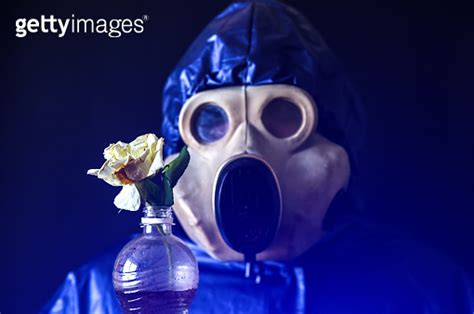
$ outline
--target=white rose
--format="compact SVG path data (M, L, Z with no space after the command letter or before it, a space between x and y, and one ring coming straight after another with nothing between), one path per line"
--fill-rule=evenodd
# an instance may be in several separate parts
M136 211L140 206L140 195L134 183L138 182L155 175L164 165L162 153L164 142L163 138L159 138L153 134L146 134L138 137L129 144L121 142L109 145L104 151L105 162L100 169L89 169L86 174L94 175L110 184L114 186L123 186L122 191L115 197L114 204L121 209Z

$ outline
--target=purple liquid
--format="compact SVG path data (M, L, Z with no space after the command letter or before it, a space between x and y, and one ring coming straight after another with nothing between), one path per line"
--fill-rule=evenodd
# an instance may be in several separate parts
M121 305L125 313L145 313L175 314L188 313L187 311L196 293L196 289L189 289L191 290L179 291L169 291L147 292L126 293L120 292L116 292Z

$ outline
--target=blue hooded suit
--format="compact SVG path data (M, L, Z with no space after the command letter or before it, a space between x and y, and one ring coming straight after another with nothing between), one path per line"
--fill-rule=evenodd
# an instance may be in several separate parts
M282 84L294 85L306 90L316 101L320 117L317 132L345 148L350 156L352 175L349 192L337 197L329 209L326 221L326 232L322 240L297 259L290 262L264 261L261 266L261 283L244 278L244 264L240 262L223 262L214 260L190 241L186 240L198 259L200 275L199 289L189 313L319 313L323 314L434 313L472 314L474 310L474 291L467 275L447 258L427 248L421 247L396 232L375 226L356 218L357 207L355 195L357 190L361 149L364 131L361 107L335 59L317 32L303 16L291 8L277 1L237 1L212 20L193 43L168 79L163 92L163 119L162 132L167 144L166 155L177 152L183 144L178 129L179 114L182 106L189 97L201 91L227 86L244 85ZM43 311L47 313L120 313L120 308L113 291L111 276L114 259L125 242L75 271L70 272L62 285Z

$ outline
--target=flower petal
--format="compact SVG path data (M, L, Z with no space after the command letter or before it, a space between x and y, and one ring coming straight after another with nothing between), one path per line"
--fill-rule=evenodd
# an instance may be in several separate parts
M98 174L100 170L101 169L89 169L88 171L87 169L87 174L89 175L98 176Z
M149 149L147 141L148 134L146 134L138 137L133 141L129 144L129 148L130 154L134 159L138 159L142 156L143 156L144 151L148 153Z
M129 155L126 159L122 160L117 160L113 159L106 161L108 162L108 166L114 170L114 171L118 171L131 161L134 159L130 156Z
M129 155L128 149L129 151L128 144L120 141L119 142L112 144L111 144L106 148L105 149L103 153L105 159L108 160L125 161Z
M155 148L156 150L154 153L154 158L151 163L150 167L148 171L147 176L148 177L155 175L157 171L159 171L164 166L163 155L163 148L164 142L163 138L160 138L156 144Z
M134 184L130 184L128 185L124 185L122 189L118 195L114 198L114 203L117 208L132 211L138 211L140 207L141 202L140 195L138 190Z
M119 186L123 185L120 180L116 177L115 172L116 172L114 168L110 167L110 162L106 161L100 169L97 175L98 178L103 180L109 184L113 186Z
M146 178L147 177L148 169L148 165L141 160L134 160L130 162L123 168L123 169L127 177L131 180L135 182L140 181Z
M160 154L156 154L154 159L148 171L147 176L148 177L155 175L164 165L164 162L162 157Z

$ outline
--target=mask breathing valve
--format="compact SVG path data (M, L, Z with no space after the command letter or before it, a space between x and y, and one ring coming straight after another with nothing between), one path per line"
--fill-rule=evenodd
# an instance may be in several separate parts
M278 182L275 175L267 163L257 157L246 155L228 161L219 172L215 187L214 206L218 228L225 242L234 250L244 255L245 259L245 278L255 278L256 283L260 283L262 263L256 261L257 253L264 251L270 244L274 238L279 225L281 213L281 196Z

